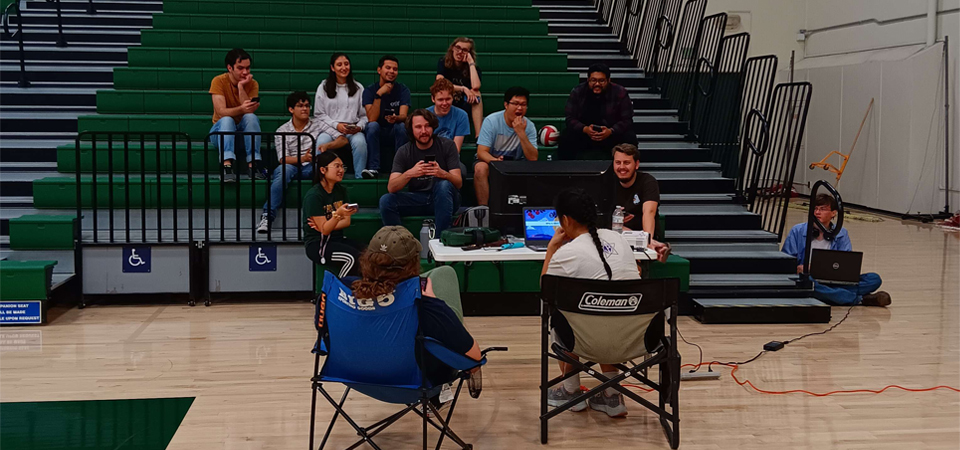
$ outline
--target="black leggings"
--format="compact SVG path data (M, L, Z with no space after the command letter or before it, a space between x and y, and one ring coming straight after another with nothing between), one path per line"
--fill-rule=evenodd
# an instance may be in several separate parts
M330 237L324 249L324 254L322 259L320 253L321 245L321 241L313 241L306 244L306 254L310 260L319 265L341 265L339 272L336 273L339 279L348 276L359 276L359 264L358 260L361 252L361 245L355 241L344 237Z

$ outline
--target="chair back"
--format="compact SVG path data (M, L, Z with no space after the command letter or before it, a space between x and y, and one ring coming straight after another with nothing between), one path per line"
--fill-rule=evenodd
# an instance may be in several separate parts
M320 374L324 381L358 384L367 384L412 389L420 388L424 377L417 363L418 303L421 294L419 277L413 277L400 283L394 292L374 299L357 299L350 288L329 272L324 273L323 294L318 302L317 324L321 329L326 328L327 337L323 338L328 355Z
M574 340L572 352L588 360L599 363L616 364L635 359L655 350L664 334L664 311L676 303L679 292L679 279L609 280L582 279L545 275L541 278L541 298L567 321ZM554 323L555 327L567 325ZM566 331L558 329L559 334Z

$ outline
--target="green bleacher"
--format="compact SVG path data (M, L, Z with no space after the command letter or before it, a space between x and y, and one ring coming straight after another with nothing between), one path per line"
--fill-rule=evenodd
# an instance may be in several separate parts
M95 143L86 135L78 150L74 143L57 148L57 168L62 175L34 181L34 207L49 210L71 210L77 207L77 184L71 176L80 170L80 207L99 208L235 208L258 210L266 200L268 182L243 180L234 185L221 185L218 176L220 161L217 152L203 147L211 125L212 105L208 90L212 78L225 72L223 59L229 48L242 47L252 55L252 71L260 86L261 107L258 112L263 132L271 132L290 118L285 106L286 95L297 89L312 95L327 73L330 54L341 51L349 53L356 79L365 86L377 80L375 70L380 57L390 53L400 58L400 80L411 89L413 108L430 106L429 88L435 80L437 63L456 36L475 38L481 70L485 114L503 109L502 94L510 86L523 86L531 91L529 116L539 128L550 123L562 129L564 106L569 92L579 81L578 74L567 71L567 56L557 51L557 37L547 35L547 26L529 0L412 0L401 5L377 0L363 0L350 4L332 0L289 0L270 2L250 0L164 0L164 13L154 15L153 27L142 32L142 45L128 49L128 65L114 70L114 89L97 91L97 114L79 117L78 132L100 132ZM539 264L523 263L456 265L464 292L535 292L538 288ZM343 181L353 201L368 209L356 215L345 234L359 241L367 241L382 224L375 207L386 190L386 180L348 180ZM141 154L139 141L124 142L119 133L185 133L191 142L170 142L169 135L157 144L149 137ZM690 263L674 257L666 265L654 264L651 275L679 275L686 281ZM289 187L286 206L294 207L311 184L304 180ZM460 158L469 167L477 149L469 136ZM462 191L464 204L474 204L472 184L468 179ZM418 233L422 217L405 218L403 225ZM540 148L540 159L554 158L556 148ZM275 163L275 157L264 142L263 160ZM73 223L64 222L64 239L71 235ZM23 234L11 229L11 242L22 242L16 234ZM469 284L463 275L469 269Z

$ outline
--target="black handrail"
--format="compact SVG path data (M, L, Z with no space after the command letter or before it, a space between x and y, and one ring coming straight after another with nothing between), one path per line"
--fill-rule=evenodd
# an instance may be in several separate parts
M20 74L18 82L19 87L24 88L29 87L30 83L26 76L25 65L25 55L23 37L23 31L22 26L23 22L18 2L15 1L6 7L3 13L2 22L4 33L12 38L17 38L20 58ZM17 19L17 31L14 33L10 33L9 24L10 11L14 9Z
M709 70L710 78L710 82L709 87L705 90L698 76L697 87L702 97L709 98L712 94L714 90L716 77L717 77L717 69L715 65L710 62L707 58L701 57L698 62L697 68L699 74L699 69L705 64Z
M753 204L759 189L758 185L762 158L768 149L770 140L769 135L769 122L761 111L757 109L752 109L747 116L744 130L743 141L744 145L750 152L742 151L741 156L739 172L741 175L739 181L740 186L736 195L738 199L743 200L745 199L747 204ZM755 116L760 122L761 126L759 138L759 147L754 140L751 133L753 120ZM756 156L753 166L752 173L749 178L749 183L747 183L746 166L750 153Z
M58 36L56 42L56 47L66 47L67 43L63 33L63 29L61 9L61 5L60 0L45 0L49 3L53 2L56 4L56 8L58 27Z
M658 49L654 51L651 57L651 73L659 73L659 56L661 52L660 50L669 50L672 46L674 42L674 26L671 20L666 15L662 15L657 18L654 29L655 36L654 44ZM663 24L665 23L668 31L667 32L666 42L661 38L663 34Z
M822 234L826 240L833 240L842 230L844 214L844 210L842 200L838 191L828 182L823 180L818 180L814 185L811 191L809 204L807 221L808 227L805 239L803 273L809 275L810 258L812 254L811 243L815 235ZM829 230L815 217L817 191L822 187L826 188L834 198L838 206L838 213L834 227ZM811 229L811 224L813 224L818 230Z

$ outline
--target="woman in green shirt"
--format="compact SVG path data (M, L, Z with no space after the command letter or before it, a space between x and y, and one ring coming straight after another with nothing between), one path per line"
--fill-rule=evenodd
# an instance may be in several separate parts
M307 255L314 263L324 265L334 263L342 263L338 276L343 277L360 273L356 263L362 249L360 244L345 237L342 230L350 225L352 216L358 209L348 207L347 191L341 183L345 172L343 163L333 151L326 151L314 157L315 168L313 178L315 183L303 198L303 233Z

